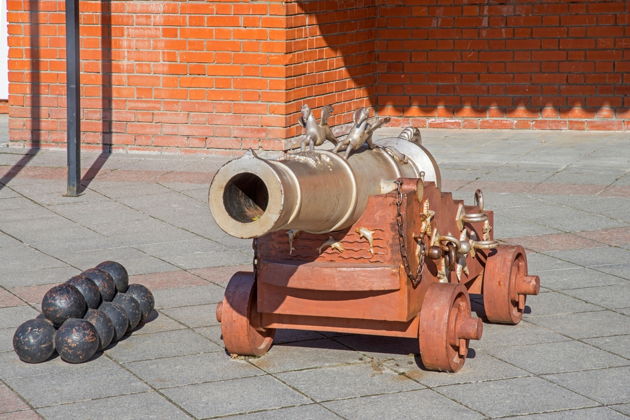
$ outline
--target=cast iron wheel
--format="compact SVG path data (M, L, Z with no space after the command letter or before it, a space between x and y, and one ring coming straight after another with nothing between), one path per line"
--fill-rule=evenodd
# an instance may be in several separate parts
M484 270L483 287L483 298L485 315L490 322L516 325L521 321L525 307L527 295L537 295L540 288L540 281L538 276L527 276L527 261L524 249L520 246L498 246L495 254L489 256Z
M258 356L265 354L272 345L275 329L256 328L251 321L256 314L256 286L253 273L249 272L236 272L228 283L223 301L217 307L217 318L221 323L221 330L226 351L231 354Z
M472 317L469 296L466 289L463 285L450 283L434 283L429 287L423 301L420 313L419 326L419 335L420 355L425 368L432 370L454 372L458 371L464 364L468 351L468 344L470 339L480 339L483 331L483 325L480 319Z

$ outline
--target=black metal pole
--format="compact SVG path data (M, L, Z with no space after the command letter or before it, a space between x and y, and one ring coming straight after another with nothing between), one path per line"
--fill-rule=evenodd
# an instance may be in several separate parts
M66 14L66 44L67 68L66 72L67 78L67 167L68 171L67 184L67 195L75 197L79 195L80 179L80 98L79 94L80 86L79 14L79 0L65 0Z

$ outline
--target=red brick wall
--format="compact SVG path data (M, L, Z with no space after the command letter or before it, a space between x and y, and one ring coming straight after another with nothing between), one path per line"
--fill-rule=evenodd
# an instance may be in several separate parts
M459 128L485 128L622 130L630 127L630 1L502 1L476 2L457 0L448 2L409 0L404 1L380 0L377 45L379 64L377 90L371 95L381 113L399 117L413 117L416 124L432 127ZM395 118L400 123L409 123L403 119Z
M124 148L194 151L206 149L283 148L285 139L300 133L295 119L303 102L317 108L329 103L336 107L332 124L348 123L353 108L372 105L382 114L394 116L393 124L414 124L433 127L579 129L630 129L630 1L541 2L537 1L477 2L454 0L448 3L414 0L136 1L81 1L82 111L84 144L97 148L102 142ZM62 146L65 139L65 41L63 1L9 0L10 136L13 142L36 146Z

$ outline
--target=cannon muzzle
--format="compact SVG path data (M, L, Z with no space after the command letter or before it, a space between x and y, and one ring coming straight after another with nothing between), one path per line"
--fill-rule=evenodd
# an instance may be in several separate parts
M401 177L420 178L423 172L425 181L432 181L440 185L439 169L432 156L422 146L400 138L388 138L374 142L378 147L354 153L347 159L331 151L319 150L286 154L280 160L269 160L258 157L253 151L248 151L244 156L226 163L216 174L209 189L209 205L216 222L227 233L238 238L255 238L277 230L291 229L313 233L326 233L350 227L364 212L369 196L386 193L396 188L393 181Z

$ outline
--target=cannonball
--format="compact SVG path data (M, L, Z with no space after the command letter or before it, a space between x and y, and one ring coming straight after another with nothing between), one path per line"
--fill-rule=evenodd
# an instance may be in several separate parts
M95 283L91 280L86 277L78 275L80 276L75 276L68 280L66 283L73 286L81 293L85 300L87 304L88 308L96 308L100 305L101 299L101 295L99 289Z
M123 338L127 331L129 327L129 320L125 311L119 304L111 302L103 302L99 308L99 311L101 311L109 317L113 324L115 333L114 338L117 341Z
M128 331L131 332L137 327L140 322L142 318L142 314L140 304L132 296L125 293L117 293L113 301L115 303L119 304L125 311L129 320L129 326Z
M112 301L116 293L116 287L114 281L110 275L106 272L96 268L92 268L83 272L82 275L87 278L91 280L95 283L98 288L101 295L103 301Z
M13 348L21 360L28 363L39 363L47 360L51 357L55 350L54 345L55 330L51 322L45 319L32 319L21 324L17 329L13 337Z
M96 329L100 344L99 349L104 350L113 340L115 333L114 325L109 317L102 311L94 309L89 309L85 315L84 319L92 324Z
M65 321L57 331L55 338L55 343L56 349L62 360L71 363L82 363L90 360L99 349L99 338L96 328L89 322L83 319L72 318Z
M117 262L113 261L104 261L95 267L106 272L111 276L115 283L118 292L126 292L128 288L129 277L127 271L123 265Z
M87 309L87 304L84 298L77 288L69 284L63 284L52 287L44 296L42 302L42 311L45 316L57 326L61 325L66 320L70 318L79 318L83 317Z
M130 295L135 298L140 305L141 310L142 314L142 323L145 323L150 315L154 308L155 303L153 295L149 289L143 285L139 284L130 284L126 294Z

